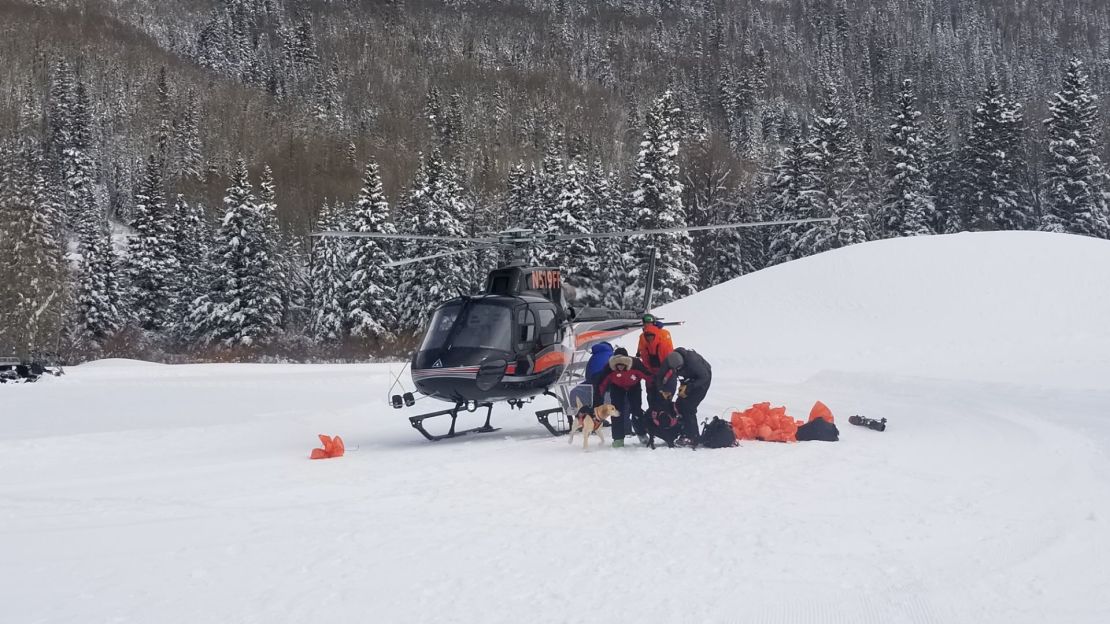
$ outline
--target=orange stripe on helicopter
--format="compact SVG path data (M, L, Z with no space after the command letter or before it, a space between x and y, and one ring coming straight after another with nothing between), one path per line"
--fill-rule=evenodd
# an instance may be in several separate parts
M562 351L554 351L542 355L535 360L534 373L540 373L553 367L565 365L569 359L568 354Z
M635 330L629 329L624 330L596 330L582 333L576 337L576 347L579 347L589 342L604 338L613 338L622 336Z

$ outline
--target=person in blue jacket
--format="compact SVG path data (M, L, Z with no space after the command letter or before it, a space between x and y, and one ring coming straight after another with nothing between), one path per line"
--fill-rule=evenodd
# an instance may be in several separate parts
M586 365L583 383L573 389L570 394L572 405L580 404L584 407L594 408L594 391L608 373L608 363L613 354L614 348L609 342L600 342L591 347L591 356Z
M608 364L610 359L614 353L614 348L609 342L600 342L592 347L591 352L591 356L587 363L585 377L585 383L597 387L608 372Z

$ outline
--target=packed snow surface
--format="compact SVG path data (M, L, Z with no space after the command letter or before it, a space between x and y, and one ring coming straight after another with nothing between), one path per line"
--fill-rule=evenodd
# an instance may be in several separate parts
M661 316L688 323L673 330L674 341L707 355L716 374L703 416L770 400L802 418L818 398L831 406L842 433L840 443L746 443L723 450L581 448L547 436L529 411L495 411L496 434L429 444L410 428L406 416L441 407L429 399L408 410L394 411L384 403L399 365L157 365L115 360L80 366L36 384L0 386L0 602L3 622L392 622L1049 622L1110 622L1110 394L1110 251L1108 242L1059 235L1002 233L885 241L832 252L746 276L660 310ZM318 433L343 435L350 452L340 460L308 461ZM852 413L890 419L885 433L849 426Z

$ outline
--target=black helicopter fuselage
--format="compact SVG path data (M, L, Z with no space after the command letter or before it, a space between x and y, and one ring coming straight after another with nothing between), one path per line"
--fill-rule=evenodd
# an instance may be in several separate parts
M490 402L527 399L541 393L556 382L563 373L573 351L573 335L568 333L564 316L558 305L545 297L529 294L511 296L487 294L473 297L462 297L447 302L437 308L420 347L413 356L411 370L414 383L421 393L448 402Z
M526 399L541 393L556 381L564 371L574 349L572 332L568 332L568 310L560 272L556 269L513 264L490 271L484 294L450 300L436 309L420 346L413 357L411 370L414 383L423 394L448 402L489 402Z

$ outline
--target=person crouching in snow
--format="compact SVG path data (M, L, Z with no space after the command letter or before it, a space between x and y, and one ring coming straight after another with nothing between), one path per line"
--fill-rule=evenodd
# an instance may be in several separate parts
M594 404L599 405L604 399L605 393L609 392L609 402L618 410L618 415L612 418L612 447L617 448L623 447L625 434L633 432L638 433L643 443L647 442L643 431L642 382L651 378L651 374L639 359L630 357L625 349L617 348L608 363L608 371L595 388Z
M674 349L664 360L662 367L657 371L654 386L664 400L670 401L672 391L676 397L674 408L683 425L684 433L692 447L696 447L698 439L697 408L705 398L711 383L712 374L711 367L705 359L693 350L680 347ZM675 393L674 389L676 380L681 380Z

